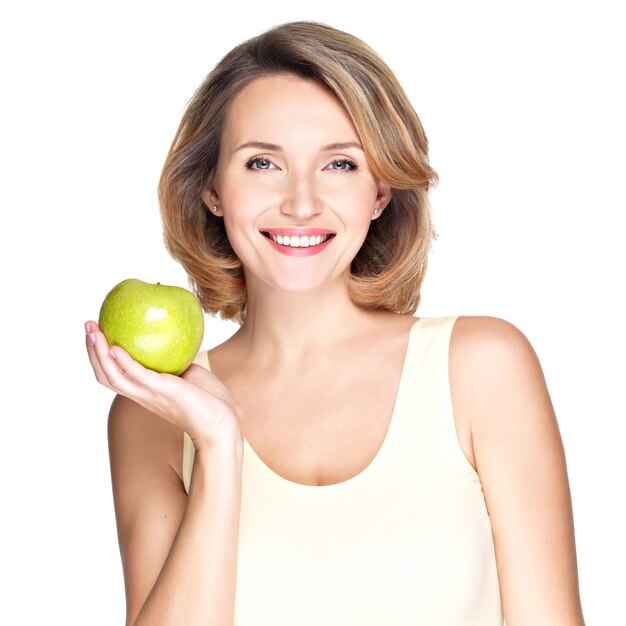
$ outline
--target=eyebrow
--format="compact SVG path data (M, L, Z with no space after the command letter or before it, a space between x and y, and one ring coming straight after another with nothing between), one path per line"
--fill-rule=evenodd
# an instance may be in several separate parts
M271 151L284 151L283 147L275 144L264 142L252 141L243 144L236 148L234 152L236 152L245 148L254 148ZM350 142L341 142L324 145L320 148L320 152L339 150L350 148L356 148L363 151L362 145L357 142L352 141Z

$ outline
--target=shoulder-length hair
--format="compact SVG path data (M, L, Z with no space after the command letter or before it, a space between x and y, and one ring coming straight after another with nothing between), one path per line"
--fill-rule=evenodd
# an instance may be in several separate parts
M372 221L364 244L351 264L350 292L352 300L360 306L413 314L417 308L432 241L437 235L432 223L428 191L438 178L428 162L428 142L420 121L398 80L378 55L366 44L356 37L321 23L301 21L282 24L238 45L223 58L205 79L188 104L165 161L159 184L159 197L166 249L187 271L189 280L205 311L242 323L245 316L246 288L242 264L230 246L222 220L211 215L200 196L217 168L221 137L230 105L241 90L254 79L264 76L288 73L316 81L336 95L350 116L362 143L368 164L374 176L392 188L392 199L379 218Z

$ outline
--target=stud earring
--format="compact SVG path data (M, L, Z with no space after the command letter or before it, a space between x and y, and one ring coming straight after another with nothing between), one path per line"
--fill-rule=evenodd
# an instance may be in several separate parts
M215 214L218 210L218 207L214 205L212 208L212 210Z
M373 211L373 215L377 216L380 215L381 211L381 209L379 208L375 208Z

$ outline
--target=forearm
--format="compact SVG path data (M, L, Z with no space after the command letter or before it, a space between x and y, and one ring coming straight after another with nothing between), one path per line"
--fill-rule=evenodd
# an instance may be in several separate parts
M193 472L187 504L179 529L157 581L133 624L137 626L175 625L230 626L233 621L241 490L242 441L238 439L227 445L196 452Z

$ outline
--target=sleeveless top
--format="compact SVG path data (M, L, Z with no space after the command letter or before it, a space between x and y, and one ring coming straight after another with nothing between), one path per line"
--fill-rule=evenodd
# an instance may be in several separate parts
M491 526L479 477L465 456L456 435L449 384L448 356L451 331L458 316L417 319L411 330L392 417L383 444L372 462L360 474L343 482L317 487L289 481L269 469L244 438L242 491L234 626L503 626L503 616ZM193 463L193 443L185 432L183 446L183 473L185 488L189 492ZM207 354L203 351L195 361L208 368Z

